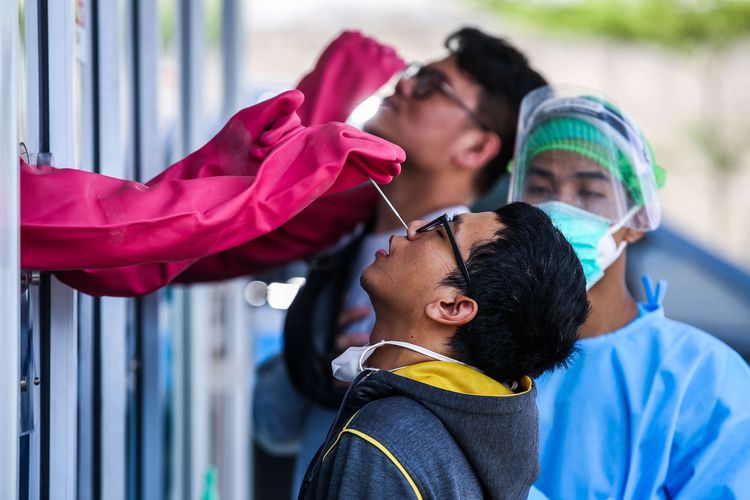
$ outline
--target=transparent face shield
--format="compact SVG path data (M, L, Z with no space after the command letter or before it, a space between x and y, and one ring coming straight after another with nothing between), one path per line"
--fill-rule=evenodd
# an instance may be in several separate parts
M509 201L523 201L535 205L552 201L565 203L602 217L613 223L622 222L624 226L643 231L653 230L659 225L661 216L652 156L642 135L633 122L605 100L579 91L566 93L557 88L543 87L526 95L521 106L515 155L511 177Z

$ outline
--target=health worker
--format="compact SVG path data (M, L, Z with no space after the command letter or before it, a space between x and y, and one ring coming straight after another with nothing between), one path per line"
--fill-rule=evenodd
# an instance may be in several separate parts
M656 190L664 184L664 172L654 161L650 147L636 124L608 101L588 94L543 87L528 94L522 102L509 201L526 201L544 210L573 245L585 272L591 312L580 333L579 352L568 367L543 376L538 380L541 474L535 486L549 498L739 498L750 494L750 367L737 353L718 339L694 327L669 319L662 305L667 282L652 286L650 279L644 276L646 303L637 303L626 286L627 247L660 225L661 213Z

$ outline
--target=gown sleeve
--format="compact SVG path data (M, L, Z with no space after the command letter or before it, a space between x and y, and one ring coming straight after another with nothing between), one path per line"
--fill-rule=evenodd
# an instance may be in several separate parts
M750 367L738 354L722 343L714 340L714 345L706 346L701 357L691 370L691 381L687 388L679 411L667 476L666 487L670 498L681 499L704 498L744 498L750 491L750 401L747 396L750 385Z

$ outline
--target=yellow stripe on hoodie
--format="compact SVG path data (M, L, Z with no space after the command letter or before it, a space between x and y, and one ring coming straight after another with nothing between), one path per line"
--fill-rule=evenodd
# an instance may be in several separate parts
M532 381L528 376L524 376L519 382L519 392L514 392L504 385L473 368L456 363L441 361L428 361L397 369L392 373L441 389L461 394L483 396L514 396L527 393L531 389Z

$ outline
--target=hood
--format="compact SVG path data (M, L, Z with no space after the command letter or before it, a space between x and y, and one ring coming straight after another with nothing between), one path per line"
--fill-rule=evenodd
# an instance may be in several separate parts
M363 383L358 387L359 405L372 400L394 395L408 396L428 409L441 421L463 452L488 494L494 498L526 497L528 490L513 492L520 484L532 485L538 475L538 419L535 401L536 390L531 379L526 377L519 381L519 386L514 393L504 385L470 367L442 361L431 361L413 365L390 372L386 371L371 372L360 379ZM518 474L529 475L520 479Z

